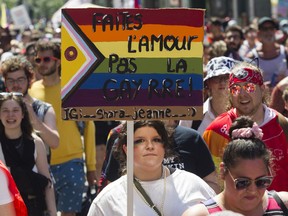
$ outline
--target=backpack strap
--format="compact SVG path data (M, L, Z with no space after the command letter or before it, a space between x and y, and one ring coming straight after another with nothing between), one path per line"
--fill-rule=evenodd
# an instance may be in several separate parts
M257 52L256 48L253 48L252 51L251 51L254 57L252 58L259 58L258 52Z
M285 133L287 143L288 141L288 119L284 117L281 113L277 112L278 120L279 123L282 128L284 133Z
M85 135L84 134L85 129L86 125L85 121L75 121L77 127L79 131L81 136Z
M33 109L37 116L43 123L45 115L46 114L48 110L52 105L45 102L39 100L35 100L32 104Z

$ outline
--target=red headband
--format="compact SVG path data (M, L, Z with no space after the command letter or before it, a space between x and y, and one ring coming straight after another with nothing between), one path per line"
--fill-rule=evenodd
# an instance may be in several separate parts
M233 85L237 83L244 82L248 82L256 84L260 86L263 84L263 78L261 73L259 72L257 72L249 68L241 68L241 69L235 72L236 73L231 73L229 79L229 88Z

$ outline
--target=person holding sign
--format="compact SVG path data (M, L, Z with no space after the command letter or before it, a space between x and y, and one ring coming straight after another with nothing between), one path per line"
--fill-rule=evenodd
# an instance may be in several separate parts
M133 189L134 205L134 210L133 215L137 216L158 215L180 215L189 207L207 199L215 195L215 192L199 177L189 172L177 169L169 168L163 165L164 158L173 154L167 130L163 122L158 120L151 121L134 121L134 185ZM124 175L108 185L100 192L91 205L88 216L115 215L127 215L127 184L126 165L127 141L126 123L120 132L116 151L120 161L122 170Z
M272 163L271 153L262 140L263 135L262 131L256 123L250 118L246 116L242 116L237 118L230 128L229 135L232 139L225 149L223 156L223 161L220 165L220 173L221 177L224 181L224 191L217 196L202 203L194 206L187 210L182 216L205 216L214 213L229 210L249 216L276 215L287 215L288 199L288 192L281 192L269 191L265 190L269 187L273 180Z
M198 132L191 128L184 127L179 125L177 121L164 120L166 127L169 127L170 134L170 138L173 144L170 146L173 150L175 154L172 156L165 157L163 161L163 165L170 167L179 169L187 171L192 173L198 176L204 180L217 194L221 192L221 189L218 180L219 180L216 171L215 166L208 148L206 144L201 136ZM98 191L100 191L110 182L114 181L120 177L119 169L120 169L119 161L116 159L115 154L113 150L118 143L114 141L117 139L120 132L121 128L124 123L112 129L109 134L107 141L106 157L102 167L102 170L100 182L99 181L100 186Z

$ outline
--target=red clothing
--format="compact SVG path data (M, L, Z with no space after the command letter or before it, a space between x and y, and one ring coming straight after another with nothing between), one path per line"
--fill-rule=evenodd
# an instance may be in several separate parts
M25 204L12 177L10 173L4 164L0 161L0 169L2 169L6 175L9 183L9 189L11 193L14 198L14 205L16 213L17 216L28 216L27 209Z
M278 113L270 108L265 106L265 112L264 123L260 127L264 135L262 139L263 141L270 150L275 158L273 168L275 172L274 179L268 190L284 191L288 191L288 143L286 139L285 134L282 128L278 122ZM207 128L203 135L204 140L205 140L212 155L215 163L218 166L221 160L225 146L227 145L230 140L229 135L229 129L233 121L237 118L235 109L231 109L231 110L218 116Z

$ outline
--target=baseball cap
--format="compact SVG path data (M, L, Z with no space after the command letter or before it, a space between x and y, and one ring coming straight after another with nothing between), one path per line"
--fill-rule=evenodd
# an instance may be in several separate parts
M276 29L277 27L277 25L275 21L270 17L263 17L259 19L258 22L258 29L262 29L261 28L264 24L265 23L269 22L273 24Z
M280 21L279 26L280 30L281 30L286 33L288 33L288 20L286 19L284 19Z
M210 19L211 23L211 24L216 25L217 25L221 26L223 23L221 19L217 17L213 17Z
M213 77L216 77L221 75L230 74L230 72L232 68L235 64L237 62L233 59L228 57L220 56L222 57L216 57L212 59L207 63L206 68L207 74L204 79L204 82L209 79Z

